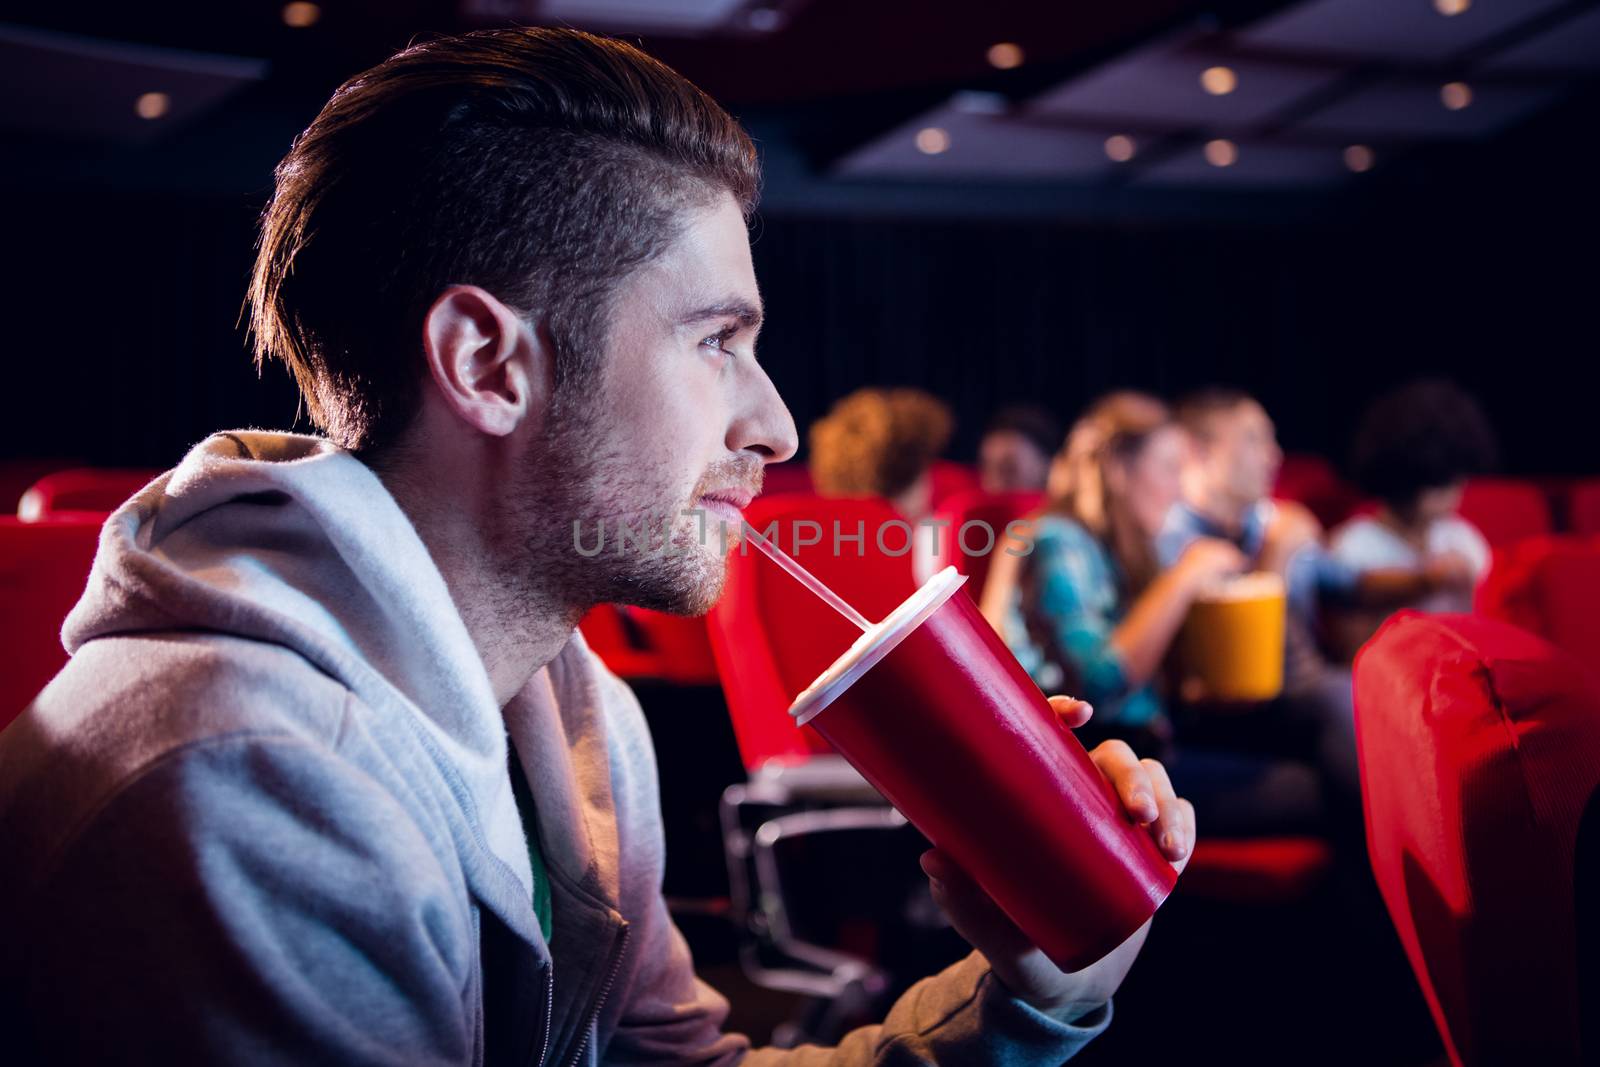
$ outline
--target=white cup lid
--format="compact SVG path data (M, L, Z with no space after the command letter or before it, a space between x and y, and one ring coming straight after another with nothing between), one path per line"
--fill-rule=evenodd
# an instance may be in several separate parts
M949 599L968 579L951 567L947 567L934 575L883 620L865 632L828 668L796 697L789 710L797 725L803 725L830 704L863 674L882 659Z

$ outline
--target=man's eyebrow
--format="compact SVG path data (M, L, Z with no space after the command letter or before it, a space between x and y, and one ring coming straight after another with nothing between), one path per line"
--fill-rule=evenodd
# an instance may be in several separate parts
M703 307L685 314L680 319L680 324L687 325L723 318L734 318L746 329L760 326L764 317L764 311L760 306L743 299L735 298Z

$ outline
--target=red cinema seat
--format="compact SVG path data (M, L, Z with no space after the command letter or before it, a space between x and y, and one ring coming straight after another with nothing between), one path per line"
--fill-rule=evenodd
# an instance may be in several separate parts
M688 685L714 685L718 678L704 619L683 617L627 606L603 604L595 607L580 621L579 628L589 646L614 673L628 679L651 678Z
M1528 539L1498 553L1495 565L1478 590L1475 605L1478 613L1535 632L1575 657L1600 669L1600 570L1600 537L1583 538L1554 536Z
M1599 1033L1580 1034L1580 1019L1596 1016L1596 867L1600 860L1600 818L1595 795L1600 779L1600 677L1536 636L1492 619L1404 612L1392 618L1362 650L1355 663L1356 718L1369 852L1375 877L1453 1064L1579 1064L1583 1039L1594 1057Z
M1276 498L1295 501L1303 505L1327 528L1333 528L1356 512L1363 501L1360 493L1340 477L1333 465L1323 457L1307 454L1286 455L1278 473L1272 496Z
M1567 502L1568 527L1573 534L1600 536L1600 479L1585 479L1574 482L1568 491Z
M600 604L587 613L579 623L579 629L588 645L613 673L625 679L661 677L664 670L659 657L643 647L620 608L611 604Z
M622 609L649 653L657 659L662 679L686 685L716 685L719 678L705 617L686 617L635 607Z
M1531 483L1508 479L1477 478L1467 482L1458 513L1478 528L1490 545L1497 548L1507 546L1521 539L1550 534L1553 529L1550 502L1544 490Z
M1196 843L1194 853L1177 887L1184 895L1248 904L1270 904L1301 899L1317 888L1332 870L1334 859L1332 846L1320 838L1293 836L1233 839L1200 837Z
M771 761L799 762L832 749L810 729L797 729L786 712L793 699L854 642L859 631L746 542L730 555L728 579L723 596L708 618L711 643L744 764L752 773ZM746 524L765 533L870 620L882 619L915 590L909 528L890 506L876 499L828 499L812 496L789 495L759 498L745 511ZM861 542L840 540L835 553L834 529L849 538L861 533ZM796 541L821 541L796 548Z
M59 635L63 621L84 590L95 553L101 524L100 520L66 519L25 523L10 517L0 517L0 643L0 729L20 713L68 660Z
M930 507L937 510L949 499L958 495L978 491L981 487L977 470L970 465L940 459L931 466Z
M931 470L931 502L935 508L952 496L978 490L979 482L977 471L969 465L942 460L934 463ZM767 467L764 474L762 495L793 494L814 494L815 488L809 469L805 464L790 462Z
M0 514L15 514L19 502L25 491L46 475L79 466L81 461L74 460L41 458L34 459L0 460Z
M955 566L959 572L969 576L967 592L977 602L982 603L982 593L994 553L1004 551L1016 542L1007 539L1006 528L1009 523L1034 511L1044 503L1045 494L1037 492L991 494L979 490L959 494L946 500L936 511L935 520L946 525L939 526L939 550L938 567Z
M110 513L161 473L153 470L76 468L49 474L35 482L23 495L18 504L17 515L25 521L32 521L65 512Z

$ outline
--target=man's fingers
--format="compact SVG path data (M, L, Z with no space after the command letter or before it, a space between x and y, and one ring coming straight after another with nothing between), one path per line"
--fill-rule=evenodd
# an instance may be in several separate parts
M1181 860L1177 861L1174 865L1180 873L1187 865L1193 854L1193 848L1197 840L1197 826L1194 806L1190 801L1184 798L1179 798L1179 805L1183 809L1190 849Z
M1175 862L1185 857L1193 845L1188 817L1175 792L1164 766L1156 759L1146 758L1140 761L1154 789L1159 815L1150 827L1150 832L1169 861Z
M1057 695L1048 697L1049 704L1067 727L1073 729L1079 728L1088 722L1093 713L1093 708L1089 703L1069 696Z
M1148 774L1129 746L1121 740L1114 739L1101 743L1089 754L1097 766L1110 782L1130 815L1141 825L1155 821L1160 814L1153 785Z

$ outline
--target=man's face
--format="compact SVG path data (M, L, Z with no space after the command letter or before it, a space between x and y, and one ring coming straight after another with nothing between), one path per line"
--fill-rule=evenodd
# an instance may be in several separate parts
M1253 401L1245 401L1232 409L1212 416L1210 440L1201 446L1200 451L1207 480L1212 490L1241 503L1254 502L1270 495L1282 460L1272 421L1261 406Z
M981 483L984 490L993 493L1021 491L1042 491L1046 484L1051 458L1039 449L1029 438L1014 430L997 430L986 435L980 443L979 454Z
M790 458L798 447L794 421L753 353L762 313L744 220L731 196L723 196L711 207L691 210L679 239L663 255L628 279L616 296L602 370L591 396L578 398L578 409L552 426L548 447L561 483L558 493L566 523L562 542L578 597L690 614L708 611L720 594L726 573L726 549L738 541L739 512L760 489L764 464ZM624 526L644 535L645 545L624 541Z

